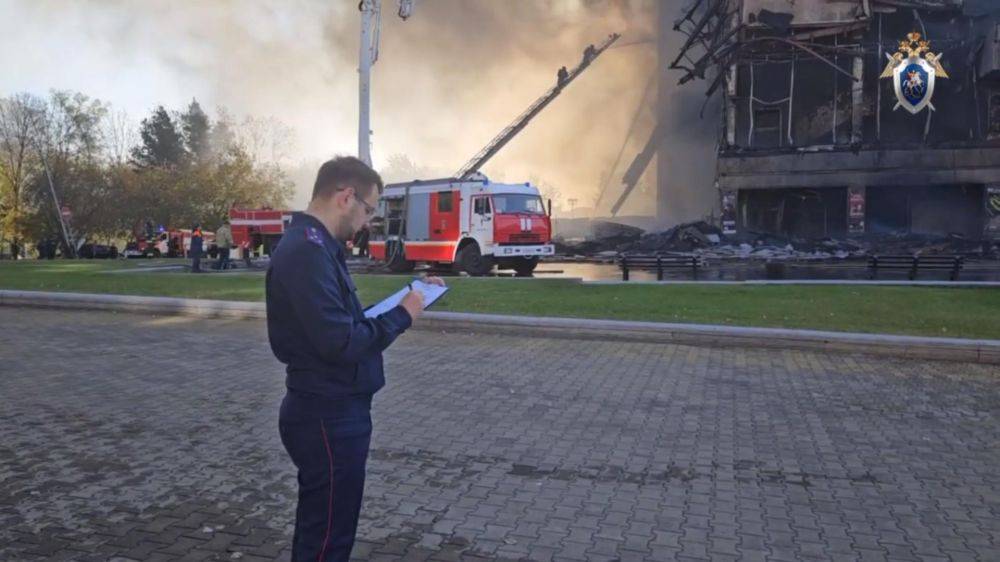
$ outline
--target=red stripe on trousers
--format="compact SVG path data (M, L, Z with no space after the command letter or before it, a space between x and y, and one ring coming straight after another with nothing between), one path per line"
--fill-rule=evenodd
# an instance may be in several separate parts
M328 506L328 519L326 536L324 539L322 548L318 558L318 562L322 562L323 560L330 536L332 524L332 515L334 472L332 451L331 451L324 425L320 420L321 430L329 462L329 472L330 476L329 489L330 487Z

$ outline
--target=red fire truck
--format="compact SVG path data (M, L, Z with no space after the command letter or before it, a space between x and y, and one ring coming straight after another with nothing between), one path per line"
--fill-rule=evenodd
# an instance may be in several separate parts
M127 244L121 255L127 258L189 257L192 234L191 229L165 229L161 227L155 231L150 223L144 231L140 221L133 229L133 240ZM206 232L203 235L203 246L206 252L214 243L214 233Z
M265 208L259 209L241 209L233 206L229 213L233 241L238 250L234 258L238 259L243 257L242 253L247 246L252 250L263 246L263 255L269 255L280 239L292 218L292 211Z
M291 219L292 212L267 208L255 209L245 209L232 207L229 213L233 241L236 250L232 257L241 260L244 251L254 251L262 246L262 253L269 255L280 239ZM189 229L154 229L151 223L146 222L145 229L140 221L133 229L134 241L128 244L122 254L126 257L189 257L192 231ZM203 229L203 251L210 256L215 256L215 232Z
M546 210L537 188L528 183L514 184L491 183L484 175L478 173L465 180L451 178L386 185L379 203L379 214L382 219L369 244L371 257L385 261L391 270L401 272L413 270L417 262L429 262L441 265L449 264L474 276L486 275L495 266L501 269L513 269L520 275L530 274L535 268L540 257L553 255L550 209Z

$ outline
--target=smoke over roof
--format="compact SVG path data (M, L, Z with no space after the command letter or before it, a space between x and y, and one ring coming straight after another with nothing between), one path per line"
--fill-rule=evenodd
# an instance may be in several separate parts
M483 170L500 181L534 181L558 190L562 204L572 197L581 207L591 206L624 141L650 76L657 73L656 41L657 3L653 0L553 0L533 2L418 0L413 16L404 23L395 16L395 1L383 0L380 58L373 71L372 103L373 155L376 167L384 167L393 154L405 154L415 163L442 176L452 173L555 82L557 68L577 64L584 48L613 32L622 32L621 47L610 49ZM356 152L359 19L356 2L264 0L252 3L224 0L207 3L154 1L137 3L119 0L66 3L53 0L9 1L4 13L19 26L0 40L0 51L12 53L0 89L3 95L24 90L43 93L51 88L76 90L111 102L138 122L158 103L180 110L195 96L214 116L213 108L222 105L238 115L272 116L292 127L296 137L293 163L313 163L334 154ZM641 112L634 141L625 149L618 176L644 142L655 121L653 107ZM646 192L635 192L626 212L652 214L656 176L648 175ZM707 118L694 125L714 130L714 122ZM617 196L615 179L603 206ZM302 203L309 190L302 186L295 202Z

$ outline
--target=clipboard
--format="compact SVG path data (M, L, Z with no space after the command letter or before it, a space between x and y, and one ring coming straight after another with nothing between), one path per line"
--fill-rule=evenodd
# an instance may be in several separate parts
M385 299L364 309L364 316L367 318L374 318L389 311L399 304L402 299L411 289L421 291L424 295L424 302L423 307L425 310L429 307L448 291L450 287L430 284L420 280L414 280L405 287L394 293Z

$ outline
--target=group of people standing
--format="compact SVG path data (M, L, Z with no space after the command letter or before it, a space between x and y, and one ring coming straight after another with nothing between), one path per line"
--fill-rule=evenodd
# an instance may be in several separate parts
M230 263L230 253L234 245L230 224L227 219L215 233L215 242L217 250L217 257L212 269L219 270L229 269ZM204 252L204 236L200 225L196 224L192 229L192 236L189 254L192 260L191 273L201 273L201 259ZM251 265L251 253L253 249L248 241L244 241L242 247L244 260L248 269Z

